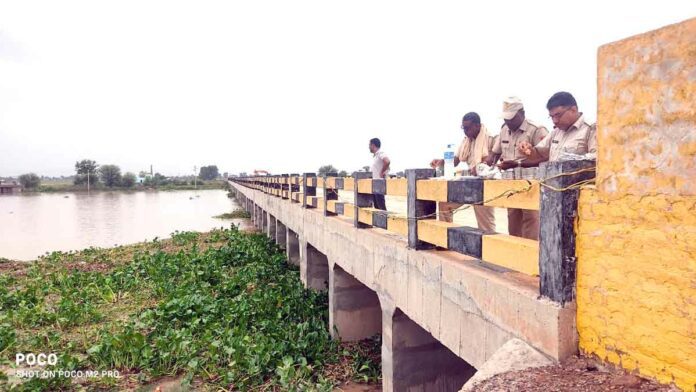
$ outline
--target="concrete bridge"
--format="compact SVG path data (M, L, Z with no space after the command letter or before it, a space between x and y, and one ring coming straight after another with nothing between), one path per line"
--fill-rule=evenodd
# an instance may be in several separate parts
M372 180L369 173L354 173L353 177L317 177L313 174L235 178L230 184L237 198L252 215L255 226L286 250L289 262L299 266L302 280L308 288L329 291L329 327L334 336L345 341L361 340L377 334L382 334L383 387L385 391L424 390L457 391L508 342L516 338L525 342L532 354L553 361L561 361L577 352L574 293L574 243L573 226L578 190L564 188L594 176L593 163L584 161L546 164L538 171L543 180L486 180L472 177L448 181L433 179L434 171L429 169L408 170L406 178ZM541 210L542 234L540 242L500 234L485 235L478 229L435 220L433 214L437 201L445 201ZM372 209L367 207L372 193L407 196L407 217ZM339 190L354 192L354 203L341 202L337 196Z
M437 181L430 170L408 170L407 177L373 181L360 172L351 177L296 175L237 178L230 184L238 199L252 213L256 225L287 250L289 261L300 265L302 279L308 287L329 290L331 330L338 339L357 340L381 332L384 390L457 390L473 374L485 374L510 343L553 361L561 361L579 349L609 363L688 391L696 391L696 261L696 117L693 104L696 100L696 18L600 47L598 54L598 155L595 186L576 187L594 175L585 163L560 163L541 167L535 180L483 180ZM504 235L483 235L478 229L434 221L435 203L441 201L541 210L541 234L539 243ZM406 198L406 214L383 213L366 207L373 192ZM353 192L352 201L338 199L339 193Z

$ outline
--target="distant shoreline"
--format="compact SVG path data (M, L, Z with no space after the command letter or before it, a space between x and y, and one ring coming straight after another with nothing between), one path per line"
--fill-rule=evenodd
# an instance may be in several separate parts
M167 191L190 190L209 190L218 189L222 190L227 189L227 183L224 181L213 181L195 187L192 185L174 185L152 186L146 186L138 185L131 187L108 187L101 185L94 187L90 187L90 192L115 191L131 192L146 191ZM58 193L66 192L77 193L83 193L88 191L85 185L59 184L53 185L47 184L35 189L23 189L22 192L16 194Z

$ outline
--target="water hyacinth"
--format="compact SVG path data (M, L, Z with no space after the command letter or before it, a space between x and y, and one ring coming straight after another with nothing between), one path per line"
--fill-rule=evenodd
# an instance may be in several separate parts
M181 375L198 389L247 390L254 387L275 390L329 390L339 381L325 370L345 361L350 378L373 382L379 378L379 361L372 358L380 345L370 342L371 352L348 352L336 341L331 339L328 329L328 294L305 289L299 278L299 271L287 263L285 256L265 236L242 232L233 226L208 233L174 232L171 240L157 240L125 249L89 249L84 252L54 252L17 274L2 275L0 289L0 354L4 362L0 368L7 372L16 352L57 352L61 356L54 369L118 370L123 377L80 380L55 378L45 380L33 379L16 384L0 376L0 389L31 390L130 389L164 376Z

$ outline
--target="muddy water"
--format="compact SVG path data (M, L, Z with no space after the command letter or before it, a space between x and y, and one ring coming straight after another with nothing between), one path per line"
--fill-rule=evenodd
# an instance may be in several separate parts
M0 195L0 257L18 260L30 260L49 251L60 250L77 250L92 246L107 247L167 237L175 230L206 231L216 227L227 226L236 221L214 219L214 215L230 212L239 207L223 190L202 190L196 191L95 192L91 193Z

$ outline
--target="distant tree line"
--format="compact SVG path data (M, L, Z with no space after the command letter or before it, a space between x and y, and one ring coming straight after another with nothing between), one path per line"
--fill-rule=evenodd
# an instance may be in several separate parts
M320 167L317 174L318 176L322 176L328 173L336 173L340 177L345 177L350 175L344 170L338 171L333 165L325 165ZM404 177L405 175L404 171L400 171L393 174L399 177ZM368 166L363 166L361 171L370 172L370 167Z
M73 185L85 185L89 182L90 185L95 187L102 186L110 188L116 187L129 188L133 188L138 182L138 176L131 172L122 173L120 167L114 164L108 164L100 165L95 160L83 159L75 163L75 173L73 180ZM191 176L185 177L167 177L159 173L154 173L152 176L149 172L141 171L139 174L143 185L148 187L174 185L172 186L205 185L204 181L214 180L220 176L218 168L215 164L201 167L197 177L201 180L197 181ZM35 189L40 187L42 178L34 173L27 173L19 176L18 179L21 185L27 189Z
M323 176L326 174L332 173L336 173L338 176L343 177L347 176L349 174L344 170L339 170L332 165L330 163L329 165L325 165L320 167L318 170L317 175L319 176Z
M89 183L95 185L100 183L107 187L120 187L131 188L137 183L137 178L134 173L128 172L122 174L119 166L111 164L99 165L94 160L84 159L75 163L76 176L72 182L76 185L81 185Z
M207 166L202 166L200 169L198 177L203 180L213 180L219 177L219 173L218 169L216 165L211 165Z
M18 179L23 188L30 189L34 189L39 187L41 182L40 178L37 174L33 173L28 173L26 174L20 175Z

